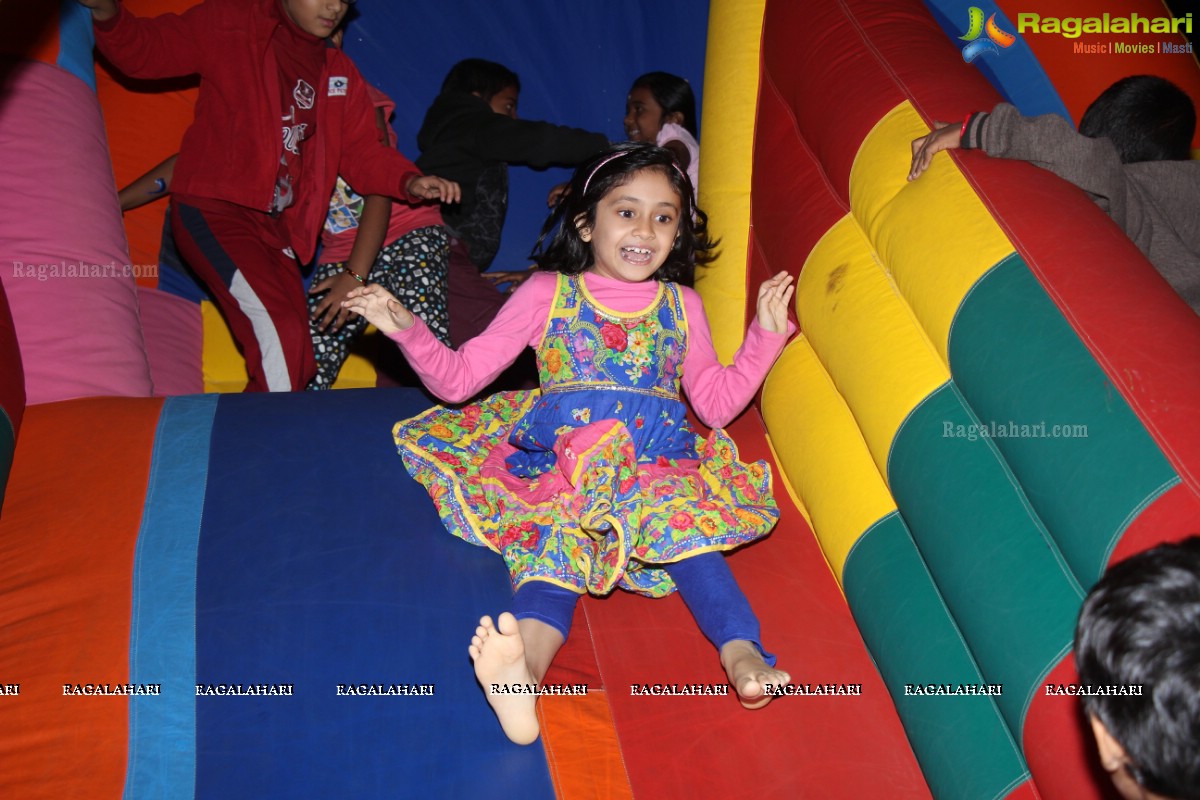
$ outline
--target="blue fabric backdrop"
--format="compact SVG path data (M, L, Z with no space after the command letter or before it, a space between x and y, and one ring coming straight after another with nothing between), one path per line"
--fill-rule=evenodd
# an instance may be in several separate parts
M503 63L519 75L522 85L518 115L603 132L615 141L624 139L623 120L626 94L634 78L647 71L662 70L686 77L701 99L709 0L611 0L586 3L555 0L436 0L424 4L391 0L358 0L345 40L345 49L355 60L364 76L393 98L398 107L393 122L401 150L411 158L417 157L416 132L449 67L463 58L479 57ZM538 171L516 166L510 170L510 207L502 245L492 269L522 269L547 213L545 199L550 187L569 178L568 169Z

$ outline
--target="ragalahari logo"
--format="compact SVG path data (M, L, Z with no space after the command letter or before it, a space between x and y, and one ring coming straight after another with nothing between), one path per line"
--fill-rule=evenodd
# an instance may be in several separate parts
M995 13L988 17L985 25L983 9L972 6L969 10L969 28L968 33L958 38L969 43L962 50L964 61L969 63L985 53L999 53L1000 48L1008 48L1015 42L1016 37L1000 28L995 21ZM979 37L986 33L985 39Z

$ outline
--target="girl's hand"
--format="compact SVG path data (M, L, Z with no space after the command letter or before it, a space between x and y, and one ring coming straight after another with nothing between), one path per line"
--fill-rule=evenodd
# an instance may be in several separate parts
M383 333L387 334L409 329L415 324L415 317L386 290L377 284L372 284L367 286L355 288L347 294L346 299L341 303L342 307L365 318Z
M458 203L461 198L461 189L458 183L435 176L416 176L410 180L406 186L406 191L412 196L428 200L437 199L444 203Z
M787 333L788 311L794 290L793 278L787 271L782 271L766 281L760 287L757 300L757 322L765 330L775 333Z
M533 275L537 265L531 265L526 270L518 271L486 271L482 273L483 277L495 286L507 283L509 285L505 291L506 294L512 294L516 289Z
M561 200L569 193L570 186L569 182L564 182L553 187L548 194L547 199L547 206L552 209L556 207Z
M360 282L342 270L310 288L309 294L315 295L327 292L326 296L319 301L313 313L313 319L318 329L323 332L331 328L334 333L345 324L351 313L343 304L353 290L362 286Z
M91 9L93 18L96 21L104 22L114 17L118 12L116 0L78 0L82 6Z
M913 141L911 145L912 151L912 162L907 180L913 181L927 170L935 154L944 150L960 148L961 124L935 122L935 130L929 134Z

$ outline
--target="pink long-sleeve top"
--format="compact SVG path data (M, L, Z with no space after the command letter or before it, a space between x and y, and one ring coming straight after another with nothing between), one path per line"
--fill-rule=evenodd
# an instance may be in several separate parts
M557 287L557 274L537 272L514 292L491 324L484 332L455 351L440 343L418 317L412 328L390 334L429 390L448 403L464 402L492 381L515 360L525 346L539 347ZM701 297L691 288L680 287L687 322L688 346L682 366L682 387L699 419L710 427L723 427L733 420L749 403L795 328L789 321L787 333L768 332L754 320L731 366L723 366L717 358ZM600 305L625 314L646 309L655 301L660 284L656 281L631 283L587 273L583 274L586 290Z

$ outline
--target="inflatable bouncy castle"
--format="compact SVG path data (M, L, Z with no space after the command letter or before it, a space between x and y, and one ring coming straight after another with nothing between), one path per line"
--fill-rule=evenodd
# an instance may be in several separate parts
M728 559L797 691L749 713L730 696L654 694L641 687L721 685L724 673L678 596L585 598L547 682L587 687L587 693L540 698L541 741L523 748L507 741L474 682L464 644L479 615L505 609L512 592L498 558L446 534L432 504L396 458L390 427L433 402L416 388L382 387L366 357L357 390L255 396L206 390L236 388L236 351L221 336L221 321L156 262L162 208L122 222L115 187L170 155L186 122L190 85L134 86L93 66L89 18L76 3L0 5L0 150L5 158L0 257L0 795L6 798L535 797L1103 798L1112 795L1075 697L1054 690L1075 681L1070 639L1081 599L1110 562L1200 529L1200 321L1109 218L1077 188L1034 166L955 150L909 183L910 142L935 124L1008 100L1027 113L1061 113L1075 123L1092 96L1124 74L1162 73L1200 100L1200 69L1182 34L1104 34L1104 41L1170 41L1184 52L1086 54L1063 35L1019 29L1021 5L883 0L683 0L661 11L698 27L703 86L701 199L723 244L698 280L723 358L738 348L760 280L784 268L799 278L794 311L798 329L755 402L729 429L745 460L769 459L783 518L771 536ZM582 122L616 137L623 92L634 75L664 66L669 40L688 37L630 2L607 12L573 11L567 52L581 51L579 29L597 43L604 111ZM346 39L368 80L371 48L403 35L399 13L381 0L360 0ZM555 117L552 63L520 65L531 116ZM496 50L477 54L512 62L501 32L530 23L464 1ZM383 87L418 119L394 122L404 147L444 70L422 76L424 96ZM123 165L120 123L160 137ZM1042 18L1082 18L1091 13L1072 0L1038 0ZM610 48L634 39L643 60L616 73ZM1130 0L1108 14L1161 18L1161 4ZM127 0L137 14L173 10L169 0ZM461 10L443 1L423 25Z

